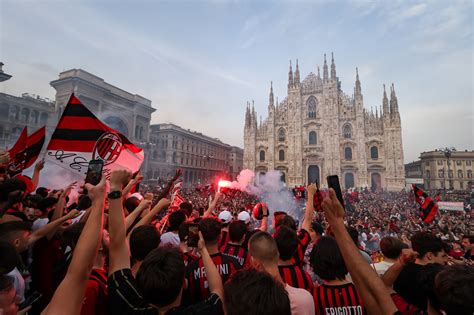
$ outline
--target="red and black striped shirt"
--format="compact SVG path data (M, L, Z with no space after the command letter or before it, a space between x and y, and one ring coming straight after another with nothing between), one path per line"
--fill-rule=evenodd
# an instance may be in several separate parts
M315 305L315 315L338 314L367 314L357 290L353 282L341 285L334 285L334 286L323 284L314 288L312 291L313 298Z
M219 242L219 246L220 248L226 245L230 242L229 232L225 230L221 230L221 237Z
M189 263L186 269L186 276L188 283L189 298L191 303L196 303L204 300L210 296L210 292L202 257L199 260ZM217 253L217 254L210 255L222 278L224 284L227 280L240 266L238 262L235 258L225 254Z
M293 287L298 288L305 289L311 292L314 287L313 283L308 273L300 266L292 264L293 265L278 266L280 275L285 283Z
M309 232L304 229L300 229L297 234L299 241L297 249L293 257L293 260L296 265L301 265L303 264L304 256L306 249L310 243L311 239Z
M223 247L219 250L223 253L233 257L238 261L241 267L248 267L250 264L250 256L246 250L240 245L238 245L229 243Z
M186 266L195 261L199 260L199 257L195 255L190 252L186 252L182 254L184 255L183 256L185 265Z

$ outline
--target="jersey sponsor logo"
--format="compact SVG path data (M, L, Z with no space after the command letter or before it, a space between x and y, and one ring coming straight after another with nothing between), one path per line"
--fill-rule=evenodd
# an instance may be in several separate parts
M359 305L357 306L349 306L337 307L325 308L325 314L328 315L363 315L363 311L362 307Z

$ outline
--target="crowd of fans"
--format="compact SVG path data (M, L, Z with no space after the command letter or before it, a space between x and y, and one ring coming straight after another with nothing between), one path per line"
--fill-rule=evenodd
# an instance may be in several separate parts
M181 193L185 200L177 208L172 205L170 189L179 177L179 172L162 186L142 186L140 192L134 192L139 177L132 178L127 170L114 170L108 181L103 177L99 184L81 187L76 183L63 183L63 187L37 187L44 163L39 161L32 177L0 175L0 314L263 314L474 314L474 234L472 230L470 212L440 212L431 223L423 223L409 192L391 193L373 193L366 190L346 192L345 210L332 189L325 193L321 212L313 203L317 189L314 184L308 185L305 198L299 201L302 205L301 217L295 218L285 213L285 209L271 209L257 197L241 191L218 192L209 187L194 187ZM258 203L261 211L252 211Z

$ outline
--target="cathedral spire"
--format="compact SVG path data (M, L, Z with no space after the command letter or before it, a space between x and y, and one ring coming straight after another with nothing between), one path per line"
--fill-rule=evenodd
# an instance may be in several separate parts
M386 91L386 87L384 83L383 85L383 90L384 88L383 97L383 104L382 102L383 108L383 115L388 115L389 113L389 105Z
M395 92L394 84L392 83L391 89L390 104L390 110L391 114L394 113L398 113L398 101Z
M326 58L326 54L324 54L324 58L323 73L323 81L326 82L328 81L328 68Z
M293 74L291 61L290 59L290 63L288 77L288 86L289 88L294 85Z
M317 76L320 80L321 77L320 76L320 68L318 64L317 69Z
M295 78L294 82L295 84L296 85L300 83L300 74L299 70L298 59L296 59L296 63Z
M357 95L361 95L361 84L359 78L358 69L356 66L356 76L355 89L355 93L356 97Z
M335 80L336 78L336 66L335 66L333 53L331 53L331 79Z
M245 123L245 124L246 129L249 125L250 127L250 112L249 103L248 100L246 106Z
M271 85L269 97L269 106L274 106L274 98L273 89L272 82L271 80Z

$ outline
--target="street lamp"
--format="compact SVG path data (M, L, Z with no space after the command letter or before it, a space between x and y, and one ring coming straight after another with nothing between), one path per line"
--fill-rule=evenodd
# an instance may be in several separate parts
M439 149L440 152L444 153L444 155L447 159L448 173L448 177L449 189L452 190L453 188L452 176L450 176L450 159L452 155L452 153L456 151L457 150L453 147L447 148L449 147L447 147Z

